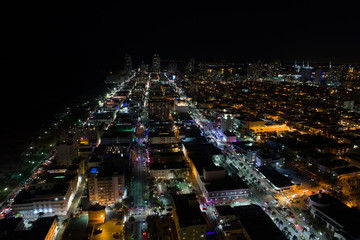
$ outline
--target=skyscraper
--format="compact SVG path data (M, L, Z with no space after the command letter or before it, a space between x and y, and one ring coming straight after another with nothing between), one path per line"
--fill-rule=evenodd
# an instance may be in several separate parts
M185 74L189 74L194 72L195 70L195 59L191 58L189 62L187 64L185 68Z
M160 62L160 58L158 54L154 54L153 58L152 59L152 70L155 72L160 72L161 67Z
M171 73L176 73L177 71L177 63L175 62L169 62L168 65L168 72Z
M327 80L326 78L327 85L332 86L340 86L343 81L345 78L345 71L341 65L335 65L330 68L327 73Z
M279 61L273 61L268 64L267 75L269 77L278 77L278 76L280 73L280 66L281 66Z
M264 70L262 62L260 60L255 63L251 65L248 66L247 71L247 78L250 80L259 80L260 77L261 79Z
M170 101L164 97L162 96L151 96L149 100L149 118L155 120L165 120L169 119L170 113Z
M126 69L127 73L130 73L132 69L132 65L131 56L127 54L125 56L125 71Z

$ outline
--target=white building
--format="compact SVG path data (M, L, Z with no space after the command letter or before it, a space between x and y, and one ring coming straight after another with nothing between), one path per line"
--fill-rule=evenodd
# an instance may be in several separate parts
M67 215L70 206L74 197L76 188L77 181L74 180L70 182L57 184L36 184L35 186L31 186L28 190L24 190L16 197L14 202L12 206L13 211L19 213L21 217L28 219L37 218L41 212L46 216L55 216L53 215L63 216Z

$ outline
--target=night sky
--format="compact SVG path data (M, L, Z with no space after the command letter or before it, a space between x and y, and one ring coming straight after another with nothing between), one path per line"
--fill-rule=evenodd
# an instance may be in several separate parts
M46 115L49 107L54 103L65 101L77 91L103 81L105 72L122 69L123 57L127 53L132 56L135 68L142 60L150 64L152 54L159 53L162 59L188 60L192 57L199 60L217 60L224 59L240 61L270 60L277 59L285 61L304 60L340 63L360 62L360 51L357 9L355 2L339 1L334 2L316 1L316 5L310 1L275 1L245 3L236 4L222 1L197 3L169 1L161 4L153 1L117 1L116 3L108 1L48 1L44 2L33 1L25 3L12 2L10 6L3 6L2 23L2 52L1 57L3 92L2 97L3 111L12 117L6 118L9 124L26 116L32 116L38 123ZM10 100L7 92L15 93Z
M48 71L64 70L76 73L84 69L101 69L121 66L125 52L131 54L135 61L150 61L152 53L159 53L163 59L188 59L192 57L200 59L229 59L254 61L260 58L265 60L278 59L289 61L296 59L342 62L359 62L360 56L357 9L354 2L340 1L333 2L316 1L316 5L310 1L272 1L237 4L220 1L200 4L173 1L162 4L149 1L145 3L138 1L118 1L114 3L99 1L75 1L71 5L61 1L55 3L51 2L43 4L33 3L12 12L7 20L9 23L6 37L15 49L16 56L10 56L16 65L22 65L36 58L34 65L40 64Z

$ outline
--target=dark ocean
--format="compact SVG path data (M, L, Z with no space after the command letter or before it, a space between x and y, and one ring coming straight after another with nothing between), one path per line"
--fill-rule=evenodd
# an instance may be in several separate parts
M51 72L34 79L33 73L28 77L24 76L24 71L19 71L20 76L15 74L13 82L9 81L2 90L2 108L1 113L2 119L1 123L0 146L0 162L3 166L7 166L11 162L18 161L22 152L26 150L30 143L51 125L56 122L56 117L58 113L64 112L67 107L75 106L90 97L97 97L105 92L107 88L104 82L106 73L102 71L96 71L91 70L77 72L69 71L64 71L61 73Z

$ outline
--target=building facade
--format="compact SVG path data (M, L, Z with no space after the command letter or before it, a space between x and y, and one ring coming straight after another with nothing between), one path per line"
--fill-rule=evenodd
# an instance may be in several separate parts
M112 205L124 195L124 175L123 173L108 171L104 171L100 168L91 168L88 179L89 201L93 203L97 203L104 206Z

